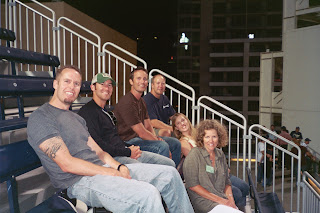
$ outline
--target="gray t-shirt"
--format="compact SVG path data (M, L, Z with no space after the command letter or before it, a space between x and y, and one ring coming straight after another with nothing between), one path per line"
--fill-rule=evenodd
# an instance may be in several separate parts
M74 174L63 172L58 165L43 152L39 147L40 144L46 140L55 137L61 137L72 156L81 159L100 165L104 164L87 144L89 135L84 118L68 110L63 110L46 103L40 107L30 115L27 127L28 141L39 157L43 166L48 174L54 187L61 189L67 188L78 181L82 176Z

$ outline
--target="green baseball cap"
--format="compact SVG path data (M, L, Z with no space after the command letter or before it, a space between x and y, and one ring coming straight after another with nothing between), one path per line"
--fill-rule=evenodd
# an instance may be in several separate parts
M107 73L99 73L97 74L96 74L93 78L91 82L91 86L92 85L96 83L103 83L108 80L111 80L112 81L112 85L115 86L116 86L116 83L111 76Z

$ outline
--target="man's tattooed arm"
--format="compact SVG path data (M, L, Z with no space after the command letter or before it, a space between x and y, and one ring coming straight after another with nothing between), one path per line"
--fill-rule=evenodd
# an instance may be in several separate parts
M62 145L64 144L61 138L62 137L53 137L43 142L39 147L47 156L53 160L55 159L56 155L57 152L62 149Z

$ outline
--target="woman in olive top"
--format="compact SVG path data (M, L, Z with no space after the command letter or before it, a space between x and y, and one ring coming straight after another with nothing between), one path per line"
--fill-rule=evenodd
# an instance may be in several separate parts
M237 209L234 201L232 191L231 184L228 173L228 167L226 162L226 158L221 148L227 145L228 139L227 129L215 120L205 120L200 122L197 128L196 141L197 147L191 149L185 160L183 167L183 171L187 189L191 202L196 213L199 212L242 212Z

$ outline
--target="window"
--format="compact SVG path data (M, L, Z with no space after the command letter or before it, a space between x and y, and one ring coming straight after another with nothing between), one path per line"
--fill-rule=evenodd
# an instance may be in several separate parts
M250 71L249 74L249 82L259 82L260 80L260 72L256 71Z
M275 62L274 71L274 82L282 82L283 76L283 58L281 57L277 58L274 58L274 64Z
M213 21L212 26L213 24L213 28L224 28L226 24L226 18L223 16L215 16L214 18L213 16Z
M281 14L277 14L273 15L268 15L267 20L267 24L270 26L282 26L282 18Z
M233 109L237 111L241 111L243 110L243 106L242 101L224 101L224 104Z
M259 101L248 101L248 111L259 111Z
M257 115L249 115L248 118L248 126L250 126L254 124L259 124L259 116Z
M200 18L193 18L192 21L192 28L200 28Z
M248 96L253 97L259 97L259 86L249 86L248 92Z
M200 78L200 77L199 73L192 73L191 76L192 76L191 79L191 83L195 84L199 84Z
M243 58L241 57L218 57L216 58L212 58L212 59L211 63L213 67L242 67L243 65Z
M234 15L236 16L232 16L231 19L231 25L234 27L241 27L245 26L245 16L243 15Z
M213 6L213 12L214 14L225 13L226 9L226 3L224 2L220 2L218 3L214 3Z
M215 96L241 96L243 95L243 91L242 87L236 86L213 86L212 89L212 95Z
M253 56L249 57L249 66L252 67L260 67L260 56Z

